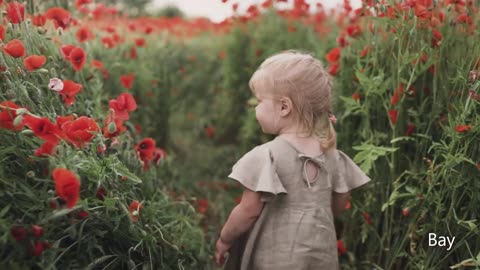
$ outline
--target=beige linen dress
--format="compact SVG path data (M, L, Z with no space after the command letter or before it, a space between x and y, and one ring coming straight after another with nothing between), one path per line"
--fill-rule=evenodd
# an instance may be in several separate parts
M261 200L266 203L261 213L251 230L241 236L235 242L230 250L224 269L229 270L302 270L319 269L332 270L339 269L335 230L331 205L332 192L343 193L367 183L370 179L349 157L339 150L335 150L315 156L308 156L301 153L291 144L281 137L276 137L274 140L254 148L237 161L228 177L238 181L246 188L256 192L262 192ZM305 164L311 160L318 168L316 178L307 180Z

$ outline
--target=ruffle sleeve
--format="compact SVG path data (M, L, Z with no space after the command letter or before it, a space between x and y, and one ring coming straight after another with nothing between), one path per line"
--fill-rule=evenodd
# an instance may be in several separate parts
M287 193L275 169L274 160L270 149L261 146L257 146L239 159L233 167L231 173L227 176L230 178L236 180L248 189L257 192L264 192L276 195L282 193Z
M337 150L338 154L337 159L337 173L332 182L333 191L337 193L344 193L348 192L353 189L357 188L365 184L371 180L346 154L339 150Z

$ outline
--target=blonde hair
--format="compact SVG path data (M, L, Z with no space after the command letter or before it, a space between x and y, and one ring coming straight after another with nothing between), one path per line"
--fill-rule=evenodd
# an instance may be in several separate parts
M251 77L249 84L251 91L255 93L261 89L276 96L284 96L292 99L295 120L307 129L309 136L316 135L320 137L320 143L322 151L326 152L327 150L336 149L336 132L329 118L332 112L332 79L319 60L308 53L292 50L287 50L271 56L264 61Z

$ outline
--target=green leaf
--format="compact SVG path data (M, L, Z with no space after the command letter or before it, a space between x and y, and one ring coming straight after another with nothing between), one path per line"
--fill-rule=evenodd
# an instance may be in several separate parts
M126 176L128 179L137 183L142 183L142 180L137 176L133 173L128 170L127 168L122 165L118 165L114 167L114 170L117 175Z
M3 208L0 212L0 218L4 216L8 211L10 209L11 205L7 205L7 206Z
M415 139L409 136L403 136L395 138L390 141L391 144L395 143L399 141L414 141Z
M374 161L383 156L387 155L388 153L392 153L398 150L398 148L385 147L377 146L370 144L363 144L359 146L354 146L353 149L361 151L355 155L353 159L356 163L360 164L359 166L367 175L372 167Z
M459 224L463 224L467 225L467 226L470 230L471 231L476 231L478 229L476 223L475 225L476 219L473 220L470 220L466 221L460 220L456 223Z

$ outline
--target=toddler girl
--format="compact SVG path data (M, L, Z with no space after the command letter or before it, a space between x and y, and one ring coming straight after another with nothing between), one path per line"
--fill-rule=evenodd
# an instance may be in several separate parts
M240 202L232 211L217 240L215 258L217 265L222 266L225 262L225 254L229 253L224 269L257 270L291 270L322 269L331 270L338 269L338 262L335 230L333 217L339 215L345 208L349 195L349 191L365 184L370 180L348 156L336 149L336 135L332 123L332 81L320 61L308 54L295 51L285 51L270 57L264 61L250 79L249 86L258 101L256 108L256 118L264 133L279 135L273 140L256 147L246 154L235 164L229 177L240 182L245 188Z

